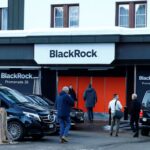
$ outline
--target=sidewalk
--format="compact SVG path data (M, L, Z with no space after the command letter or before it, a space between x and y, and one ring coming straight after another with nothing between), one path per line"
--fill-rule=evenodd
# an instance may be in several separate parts
M108 131L110 130L110 126L108 122L109 118L108 114L100 113L94 113L94 119L93 123L89 123L88 119L87 118L87 114L85 114L85 122L82 124L77 124L77 130L83 131L96 132L103 132ZM121 131L126 130L128 130L132 129L130 127L130 122L129 120L125 120L123 119L125 118L121 119L120 124L120 129Z

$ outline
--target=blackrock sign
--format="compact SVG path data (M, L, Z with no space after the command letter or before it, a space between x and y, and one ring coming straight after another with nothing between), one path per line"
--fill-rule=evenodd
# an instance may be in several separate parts
M150 69L148 68L142 68L144 67L140 68L137 67L137 71L136 84L136 92L138 96L138 98L141 102L143 100L144 96L147 92L148 91L150 91Z
M115 44L113 43L109 43L107 44L35 44L34 49L34 60L39 64L110 64L115 58Z
M10 70L0 70L0 83L1 85L9 87L17 90L25 94L31 94L33 91L34 78L37 78L38 76L38 71L34 70L33 71L29 70L30 71L26 70L17 70L19 71L15 70L16 71Z

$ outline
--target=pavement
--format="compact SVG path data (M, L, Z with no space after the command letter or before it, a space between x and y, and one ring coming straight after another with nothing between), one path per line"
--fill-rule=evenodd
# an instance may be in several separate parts
M122 127L120 128L119 137L112 136L112 138L109 134L109 128L108 121L106 120L96 120L92 123L90 123L86 120L84 124L79 124L70 131L69 138L68 136L69 142L62 145L59 141L59 136L57 135L53 135L44 137L42 140L36 141L35 141L30 138L23 139L25 140L21 142L15 142L11 144L8 144L0 145L0 150L35 150L33 149L40 150L126 150L130 150L134 149L139 150L143 149L144 150L149 150L150 141L150 137L144 137L140 135L140 137L138 138L133 138L133 133L129 130L125 128L124 127L128 125L128 121L124 121L124 120L121 121L121 125Z

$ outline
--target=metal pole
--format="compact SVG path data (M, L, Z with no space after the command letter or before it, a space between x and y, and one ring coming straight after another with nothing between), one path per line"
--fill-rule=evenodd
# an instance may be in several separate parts
M58 74L58 70L56 70L56 97L58 94L58 89L59 79Z
M78 102L79 100L78 93L79 87L78 89L79 83L78 84L79 80L79 77L77 75L76 80L76 93L77 103L76 107L78 108Z
M135 64L134 67L134 93L136 93L136 80L137 72L137 68Z

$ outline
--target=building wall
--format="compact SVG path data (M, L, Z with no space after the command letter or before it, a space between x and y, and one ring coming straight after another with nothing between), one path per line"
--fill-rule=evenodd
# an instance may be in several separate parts
M102 2L101 2L98 0L91 1L77 0L50 0L45 0L41 2L41 0L25 0L25 8L24 25L24 29L39 28L49 28L50 26L51 8L51 4L66 4L79 3L80 8L79 17L79 27L88 27L113 26L115 25L115 0L106 0ZM33 6L34 4L34 8Z
M114 27L115 25L115 18L116 6L116 2L135 1L133 0L106 0L101 2L100 0L96 0L92 1L91 0L87 1L81 0L43 0L45 1L37 0L25 0L25 10L24 25L24 29L41 28L50 28L51 21L50 16L51 18L51 4L71 4L78 3L79 5L80 10L79 15L79 27L87 27L91 28L96 27ZM150 15L150 1L148 1L148 18L150 18L149 15ZM150 19L148 21L148 26L150 26ZM144 0L134 0L137 1L146 1ZM33 6L34 4L34 8Z
M0 3L0 8L8 7L8 0L1 0Z
M150 0L147 0L147 27L150 27Z

